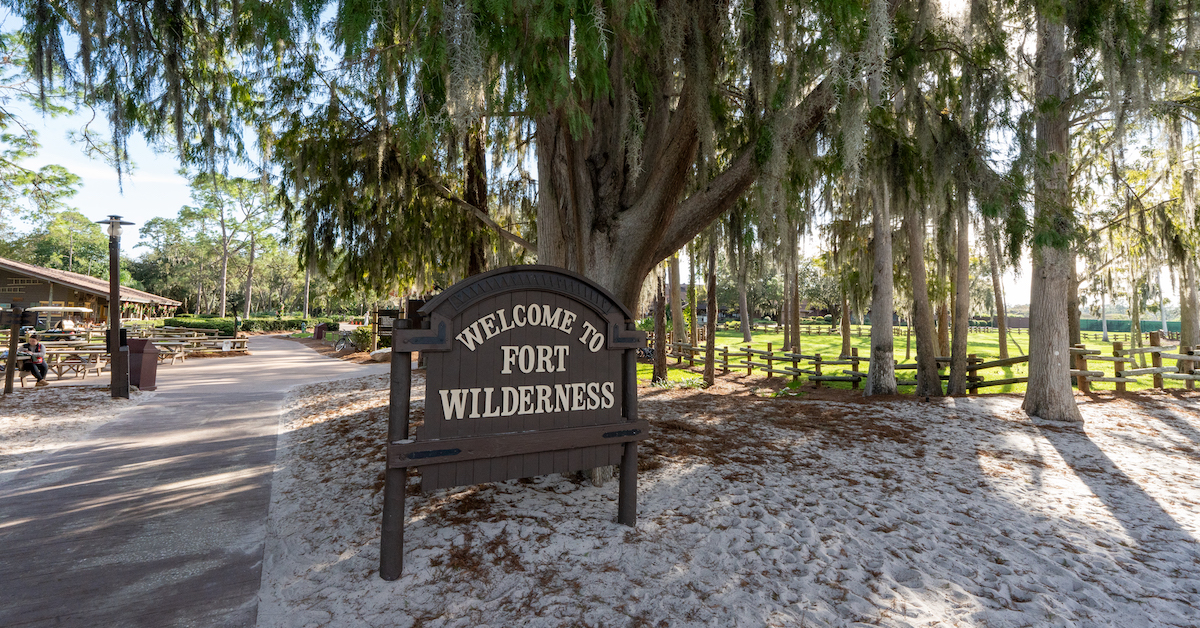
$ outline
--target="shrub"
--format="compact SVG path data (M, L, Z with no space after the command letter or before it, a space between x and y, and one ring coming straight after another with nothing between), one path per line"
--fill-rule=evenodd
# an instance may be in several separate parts
M234 335L234 323L233 319L210 318L174 317L164 321L164 326L170 326L203 329L217 329L219 334L225 336L230 336Z
M371 334L371 330L369 325L365 325L354 329L352 337L355 343L361 350L366 351L370 350ZM391 337L386 335L381 335L378 339L378 348L386 348L391 346Z

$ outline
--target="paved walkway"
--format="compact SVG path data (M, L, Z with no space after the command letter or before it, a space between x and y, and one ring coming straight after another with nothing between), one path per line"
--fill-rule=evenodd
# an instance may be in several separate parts
M159 369L157 396L94 431L86 440L56 451L0 487L0 626L214 626L254 626L280 411L286 389L297 384L385 372L387 364L359 365L322 357L297 342L262 336L251 339L252 357L196 360Z

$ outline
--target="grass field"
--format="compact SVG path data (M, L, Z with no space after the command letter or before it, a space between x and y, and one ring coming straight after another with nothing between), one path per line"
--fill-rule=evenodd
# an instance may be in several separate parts
M801 353L805 355L819 354L828 359L836 359L841 349L840 334L801 334ZM997 360L1000 354L997 331L971 331L968 337L968 352L985 361ZM910 355L906 360L906 327L898 326L894 328L894 358L902 364L913 364L916 358L915 336L912 340ZM851 346L856 348L864 361L859 370L867 370L866 359L869 355L870 326L851 326ZM987 380L997 380L1026 377L1028 373L1028 365L1024 363L1006 367L983 370L978 373ZM769 343L775 351L783 345L782 332L753 332L753 341L748 345L757 350L766 350ZM732 351L744 348L741 331L735 329L717 332L716 348L726 346ZM1009 357L1016 357L1028 354L1028 333L1009 333ZM669 361L671 368L669 380L676 383L688 383L699 376L699 365L694 372L677 366L673 357ZM980 389L982 393L1024 393L1026 384L1020 383ZM1089 349L1099 350L1102 355L1113 355L1113 343L1087 338L1083 344ZM1114 376L1114 363L1093 361L1088 363L1088 370L1104 371L1108 378ZM1138 377L1138 383L1127 383L1127 390L1133 391L1152 388L1153 382L1151 375ZM649 363L639 363L639 380L650 381L652 371ZM1091 382L1093 390L1114 390L1117 384L1108 382ZM1186 385L1180 381L1164 380L1165 388L1183 389ZM915 370L898 371L899 379L911 379L915 377ZM851 388L851 383L832 382L825 384L832 388ZM1129 348L1128 334L1110 334L1110 339L1126 339L1125 348ZM914 387L901 386L900 393L912 393ZM801 377L797 385L807 384L807 377ZM1150 366L1150 355L1145 355L1146 365ZM1164 365L1172 366L1175 362L1167 360ZM949 368L945 366L941 373L948 374ZM1142 368L1140 360L1136 368Z

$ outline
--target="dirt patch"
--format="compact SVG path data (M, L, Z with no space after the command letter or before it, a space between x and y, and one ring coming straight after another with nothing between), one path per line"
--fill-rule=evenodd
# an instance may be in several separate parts
M348 350L338 351L334 349L334 340L319 340L312 338L293 338L286 336L278 336L304 345L311 348L319 354L323 356L339 359L358 364L368 363L372 362L369 352Z
M186 359L216 358L233 357L243 357L252 355L252 352L248 351L228 352L216 351L214 352L206 352L189 354Z

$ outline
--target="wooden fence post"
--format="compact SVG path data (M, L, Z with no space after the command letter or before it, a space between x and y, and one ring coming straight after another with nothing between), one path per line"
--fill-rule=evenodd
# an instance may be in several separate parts
M1161 333L1156 331L1150 333L1150 343L1151 347L1161 347ZM1164 385L1163 377L1161 372L1157 372L1153 374L1153 387L1157 389L1163 389ZM1151 355L1153 369L1162 369L1162 358L1159 352L1154 352Z
M1114 363L1114 373L1116 378L1123 378L1124 360L1116 360ZM1122 357L1123 343L1119 341L1113 343L1113 355L1116 357ZM1126 392L1126 383L1120 381L1116 383L1116 392Z
M1086 393L1090 392L1089 382L1086 374L1080 373L1077 377L1077 387L1080 392ZM1087 358L1086 354L1080 353L1075 355L1075 368L1080 371L1087 371ZM1084 349L1086 347L1082 344L1077 344L1076 348Z
M1187 360L1187 371L1188 375L1195 375L1195 369L1196 365L1195 360ZM1195 390L1196 386L1196 382L1195 379L1188 379L1188 381L1183 383L1183 388L1190 390ZM1180 353L1186 353L1189 355L1195 355L1195 349L1188 347L1187 351L1183 351L1183 347L1180 347Z
M816 354L813 361L815 377L819 377L822 375L821 362L821 354ZM814 382L816 388L821 388L822 384L821 380L817 379Z
M724 344L721 349L722 375L727 375L729 371L729 365L728 346Z
M774 376L773 369L773 350L772 343L767 343L767 354L766 358L767 370L767 377L770 378Z
M791 361L793 373L792 374L792 382L798 382L798 361L795 353L791 353L792 359Z
M968 394L979 394L979 388L977 387L971 388L970 383L977 383L977 370L976 366L981 361L977 358L977 354L968 354L967 390Z
M851 354L852 370L857 374L859 370L860 364L858 357L858 349L855 347L851 347ZM852 384L852 389L858 389L860 384L860 379L856 374Z
M746 357L745 359L747 368L747 376L751 376L753 371L751 347L748 344L744 349Z

